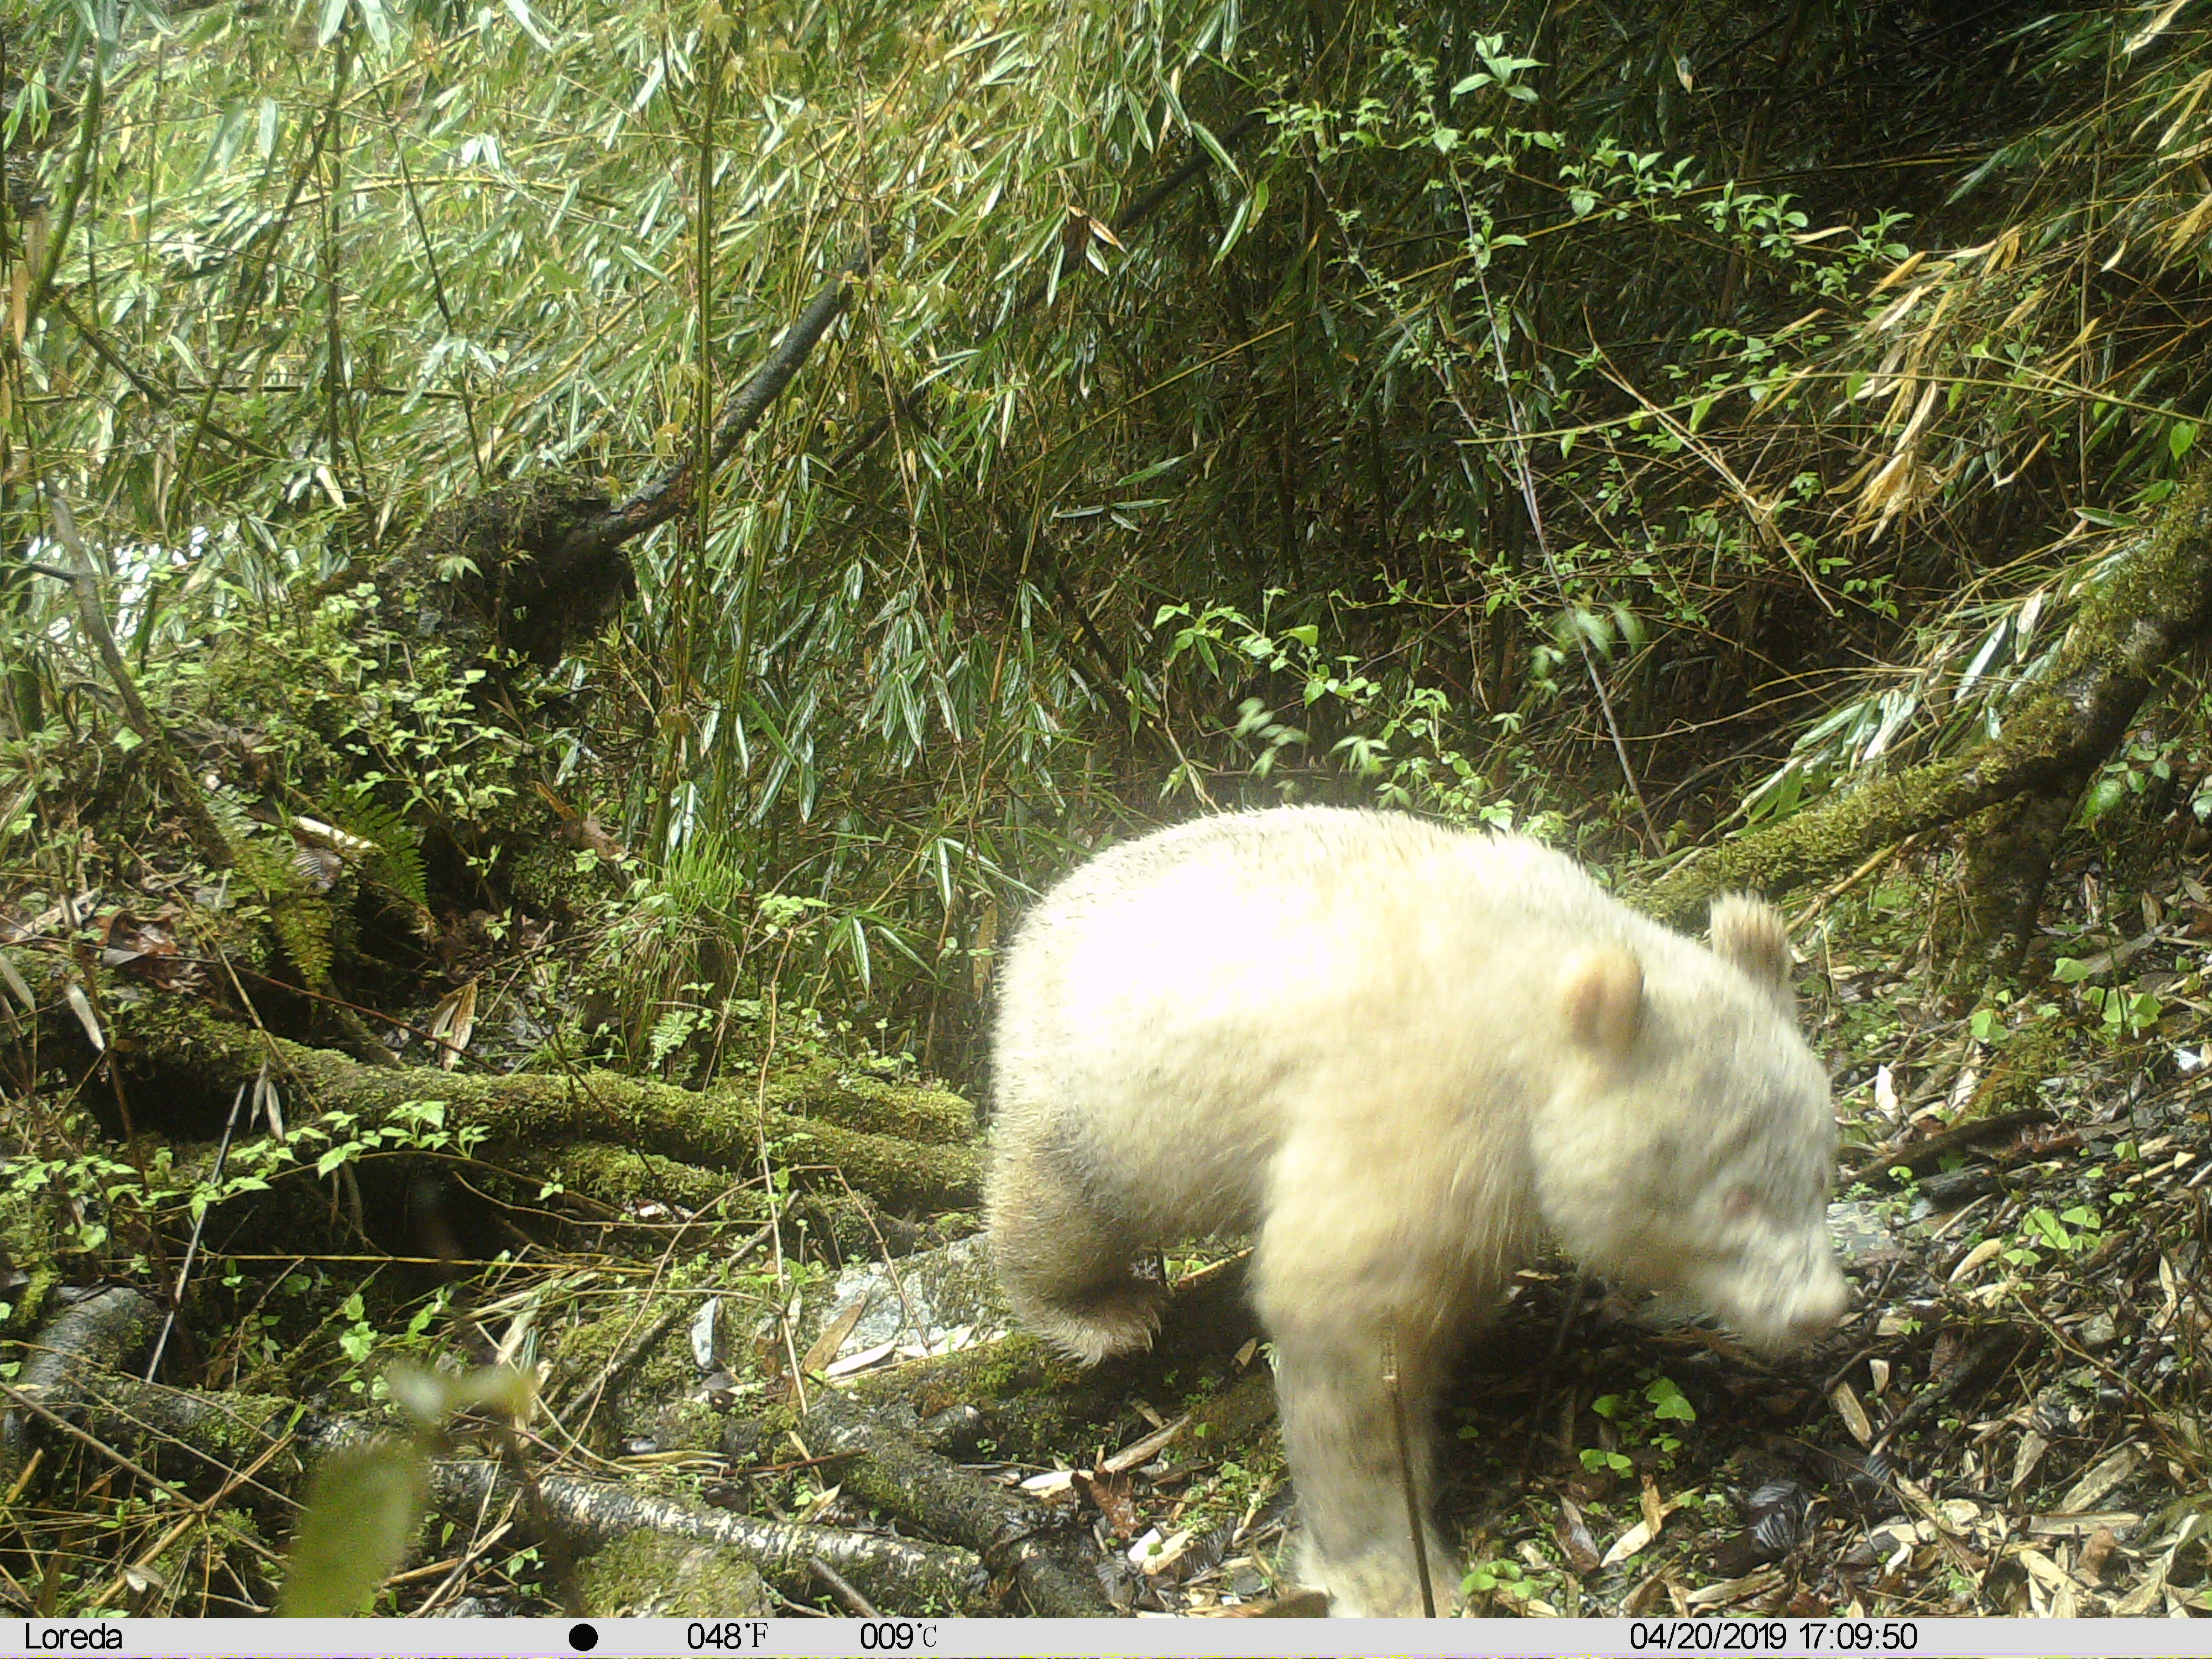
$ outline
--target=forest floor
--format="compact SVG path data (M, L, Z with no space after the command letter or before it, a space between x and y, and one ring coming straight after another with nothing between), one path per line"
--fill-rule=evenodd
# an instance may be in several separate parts
M176 1258L60 1284L15 1379L91 1438L54 1438L17 1394L6 1445L16 1496L0 1547L0 1600L24 1612L251 1613L274 1602L307 1469L349 1443L395 1429L393 1359L447 1375L503 1364L535 1376L535 1400L508 1432L454 1395L437 1436L416 1435L434 1516L378 1602L399 1613L1028 1611L1292 1614L1316 1610L1285 1576L1293 1504L1275 1436L1265 1343L1244 1304L1233 1242L1164 1260L1177 1289L1155 1352L1079 1375L1008 1325L977 1237L964 1103L796 1015L735 1096L778 1130L716 1127L727 1100L595 1073L612 1127L562 1106L570 1161L484 1156L545 1049L538 1018L516 998L475 1009L432 1115L419 1096L439 1048L416 1036L399 1071L289 1047L292 1093L347 1105L355 1129L289 1108L347 1156L318 1184L274 1173L260 1194L225 1188L155 1394L135 1383ZM2076 863L2052 889L2039 989L1969 1007L1943 998L1926 928L1929 872L1904 857L1799 911L1808 1024L1832 1070L1844 1152L1832 1218L1856 1287L1853 1312L1813 1351L1776 1364L1546 1261L1526 1270L1451 1389L1443 1506L1469 1611L1498 1615L2193 1615L2212 1611L2204 1409L2212 1109L2212 872L2179 846L2123 890L2099 862ZM13 908L10 941L96 935L112 968L135 970L138 1029L210 990L163 927L107 896L94 904ZM663 1113L671 1145L733 1139L716 1194L642 1182ZM542 932L477 939L471 982L525 984ZM387 1200L450 1234L434 1252L368 1248ZM204 1039L209 1099L261 1103L266 1087ZM417 1203L377 1175L385 1155L397 1170L442 1161L447 1196ZM908 1189L875 1170L869 1199L836 1166L907 1146ZM453 997L388 1010L420 1034ZM144 1177L147 1139L110 1170ZM209 1426L266 1424L241 1446ZM141 1085L139 1134L162 1125Z

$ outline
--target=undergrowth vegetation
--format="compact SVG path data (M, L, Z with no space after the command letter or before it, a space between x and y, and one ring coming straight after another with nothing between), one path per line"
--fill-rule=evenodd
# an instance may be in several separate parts
M635 611L532 694L568 699L574 731L525 757L462 730L483 701L386 617L382 686L329 742L376 751L353 810L478 860L495 896L501 798L542 784L654 875L659 907L741 949L760 894L819 901L787 967L957 1065L1002 904L1112 823L1283 796L1381 802L1655 854L1729 813L1784 814L1850 773L1986 731L2062 635L2070 597L2156 508L2197 441L2205 234L2202 38L2188 9L1938 9L1255 10L1215 0L1140 6L401 9L374 0L283 15L13 3L6 70L17 325L7 349L9 534L39 546L41 478L84 502L132 659L155 681L185 678L241 630L332 653L302 691L362 692L343 592L435 506L503 480L558 472L622 490L703 445L720 396L853 248L879 246L849 323L714 487L640 547ZM14 574L5 789L17 857L52 842L33 785L81 738L129 739L84 680L58 583ZM2179 763L2156 736L2112 787ZM280 735L267 759L289 787L303 752ZM380 877L410 898L405 852Z

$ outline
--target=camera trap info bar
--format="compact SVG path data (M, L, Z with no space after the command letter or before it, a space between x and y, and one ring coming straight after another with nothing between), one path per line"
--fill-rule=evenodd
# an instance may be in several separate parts
M1796 1659L1910 1655L1946 1659L1984 1656L2166 1656L2212 1659L2212 1620L2196 1619L2011 1620L1698 1618L1335 1620L1212 1616L1115 1620L918 1619L298 1620L9 1620L0 1626L0 1655L222 1656L223 1659L462 1658L465 1656L584 1656L775 1655L934 1659L934 1656L1364 1656L1392 1655L1580 1656L1756 1656Z

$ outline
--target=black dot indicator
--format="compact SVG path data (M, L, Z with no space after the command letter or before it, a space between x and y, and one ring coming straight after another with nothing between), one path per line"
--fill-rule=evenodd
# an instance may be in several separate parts
M571 1626L568 1635L568 1644L574 1651L589 1653L598 1646L599 1636L595 1626L589 1623L579 1623Z

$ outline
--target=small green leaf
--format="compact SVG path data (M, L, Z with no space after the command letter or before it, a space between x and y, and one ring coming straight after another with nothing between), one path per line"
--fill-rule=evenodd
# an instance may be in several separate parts
M2128 792L2124 780L2119 777L2107 776L2098 781L2084 799L2081 813L2083 822L2095 823L2126 797Z
M1652 1405L1654 1418L1686 1422L1697 1420L1695 1411L1679 1388L1669 1377L1661 1376L1650 1382L1644 1391L1646 1400Z

